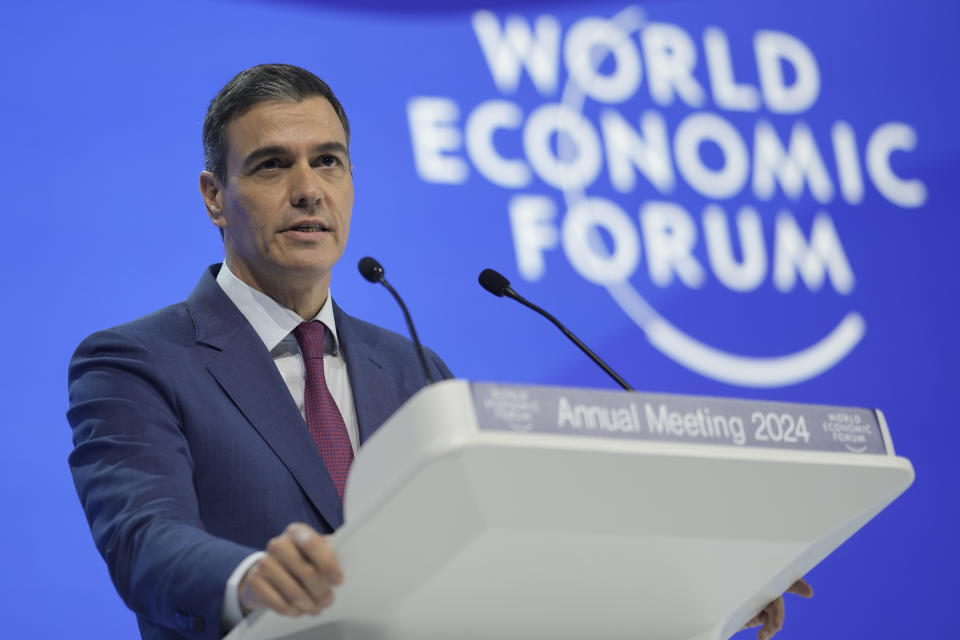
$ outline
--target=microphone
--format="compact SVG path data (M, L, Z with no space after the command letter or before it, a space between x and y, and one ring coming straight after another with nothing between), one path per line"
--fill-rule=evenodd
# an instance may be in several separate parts
M553 316L538 306L527 300L514 291L508 279L496 271L488 268L483 270L479 276L479 282L484 289L499 297L505 296L513 299L544 316L560 329L564 334L624 389L630 391L634 389L616 373L601 359L561 323Z
M393 296L401 308L407 324L408 330L416 348L423 371L428 384L432 384L434 381L429 371L424 351L416 332L410 315L405 304L397 292L387 281L384 276L384 270L381 264L375 259L369 256L361 259L358 264L359 273L369 282L382 284Z

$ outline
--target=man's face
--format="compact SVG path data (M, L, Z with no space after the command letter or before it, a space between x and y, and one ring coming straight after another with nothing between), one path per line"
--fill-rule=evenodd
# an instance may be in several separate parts
M211 219L223 230L226 255L232 271L242 280L268 294L275 294L277 287L329 286L330 270L343 253L348 238L353 199L352 175L344 129L332 106L324 97L312 97L297 103L273 101L258 104L227 124L226 183L221 184L208 174L201 178L201 186Z

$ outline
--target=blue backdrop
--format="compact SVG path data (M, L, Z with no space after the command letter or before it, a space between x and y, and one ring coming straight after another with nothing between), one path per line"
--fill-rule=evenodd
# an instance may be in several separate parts
M402 319L387 295L361 280L353 266L363 254L377 256L415 314L420 335L461 376L473 379L608 387L612 384L539 317L483 292L474 281L482 267L497 267L525 294L559 315L638 389L879 407L886 413L899 453L912 459L918 478L911 490L809 575L818 593L811 602L789 602L785 638L950 637L957 561L957 431L951 417L960 341L955 336L958 223L958 6L953 0L909 2L850 0L610 3L356 3L349 9L318 2L201 1L60 3L42 0L5 7L0 28L4 130L0 164L6 213L2 394L5 430L0 488L4 507L0 593L5 637L136 637L134 619L116 596L90 537L67 470L65 367L75 345L89 333L185 298L206 265L222 259L221 239L207 219L196 186L202 163L200 128L208 100L237 70L262 62L287 62L313 69L334 87L352 118L356 195L351 243L333 281L334 297L352 313L403 332Z

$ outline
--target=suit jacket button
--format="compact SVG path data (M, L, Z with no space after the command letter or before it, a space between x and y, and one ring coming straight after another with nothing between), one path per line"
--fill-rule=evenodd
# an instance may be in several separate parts
M202 632L205 626L203 618L183 611L175 611L175 624L178 630L186 632Z

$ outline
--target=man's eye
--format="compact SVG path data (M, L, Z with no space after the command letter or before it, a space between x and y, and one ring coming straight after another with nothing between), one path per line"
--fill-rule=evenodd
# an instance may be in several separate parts
M277 168L280 166L279 162L275 159L264 160L258 167L258 170L268 170Z
M331 154L326 154L319 157L318 162L319 166L333 167L342 164L338 156Z

